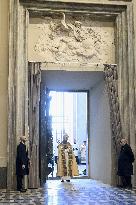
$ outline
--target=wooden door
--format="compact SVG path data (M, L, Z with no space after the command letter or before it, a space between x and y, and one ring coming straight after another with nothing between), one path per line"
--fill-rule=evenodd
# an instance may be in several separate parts
M49 95L49 91L44 82L42 82L41 85L41 92L40 111L40 150L39 148L40 154L40 181L42 186L44 185L48 177L49 173L53 171L53 147L52 130L52 118L49 114L50 102L51 99ZM50 168L49 165L50 164L52 165Z
M37 188L40 186L39 173L39 110L40 92L41 75L40 64L38 63L29 63L28 68L28 113L29 135L29 155L31 162L30 170L29 175L29 188Z

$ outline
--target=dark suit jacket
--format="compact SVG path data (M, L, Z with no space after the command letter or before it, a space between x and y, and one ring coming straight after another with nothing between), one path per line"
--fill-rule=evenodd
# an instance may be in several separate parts
M20 143L17 147L17 151L16 162L16 175L28 175L29 173L29 166L28 168L29 163L28 152L26 149L26 145L21 142ZM25 167L23 170L22 165L25 165Z
M125 144L125 145L121 147L121 149L118 160L118 175L121 176L129 176L133 175L133 167L132 163L133 163L135 159L134 160L134 155L131 148L128 144Z

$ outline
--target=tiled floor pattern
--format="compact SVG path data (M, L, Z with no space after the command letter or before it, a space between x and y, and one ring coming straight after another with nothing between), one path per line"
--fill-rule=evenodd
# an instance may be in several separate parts
M0 193L0 205L4 205L8 204L15 205L66 205L136 205L136 196L135 191L132 191L120 189L103 184L97 181L86 179L72 179L70 183L68 182L61 183L60 180L51 180L47 182L44 188L34 189L29 190L25 193L13 192L6 192L6 190L1 190Z

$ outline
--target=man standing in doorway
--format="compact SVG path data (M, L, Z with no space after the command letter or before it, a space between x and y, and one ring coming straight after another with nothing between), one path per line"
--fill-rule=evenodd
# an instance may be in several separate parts
M134 160L134 155L131 148L128 144L126 139L124 138L120 141L121 147L121 148L118 160L118 172L117 174L121 177L121 181L122 185L119 187L124 188L126 188L131 189L132 187L131 179L131 175L133 175L133 167L132 163L133 163L135 159Z
M64 182L65 179L67 182L70 182L70 178L73 176L77 176L79 175L78 173L78 169L75 156L74 155L73 150L71 145L68 141L68 137L70 137L66 134L64 134L63 139L63 140L58 146L58 155L57 172L57 176L60 176L61 178L61 182Z
M16 165L16 169L17 181L17 190L21 192L25 192L27 190L23 189L23 179L24 175L28 175L29 173L29 163L28 152L26 148L26 144L25 146L26 140L27 140L25 136L21 136L23 137L20 137L20 143L17 147Z

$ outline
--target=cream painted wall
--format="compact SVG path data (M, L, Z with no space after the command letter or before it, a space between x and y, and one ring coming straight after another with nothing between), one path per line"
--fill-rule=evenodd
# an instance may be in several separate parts
M7 165L7 138L8 120L7 110L8 100L8 14L9 0L0 0L0 167L6 167Z
M108 97L105 86L104 80L103 80L92 89L90 91L90 175L92 179L99 180L107 184L111 184L111 175L112 169L111 171L112 166L111 161L111 139L110 118L110 111Z

